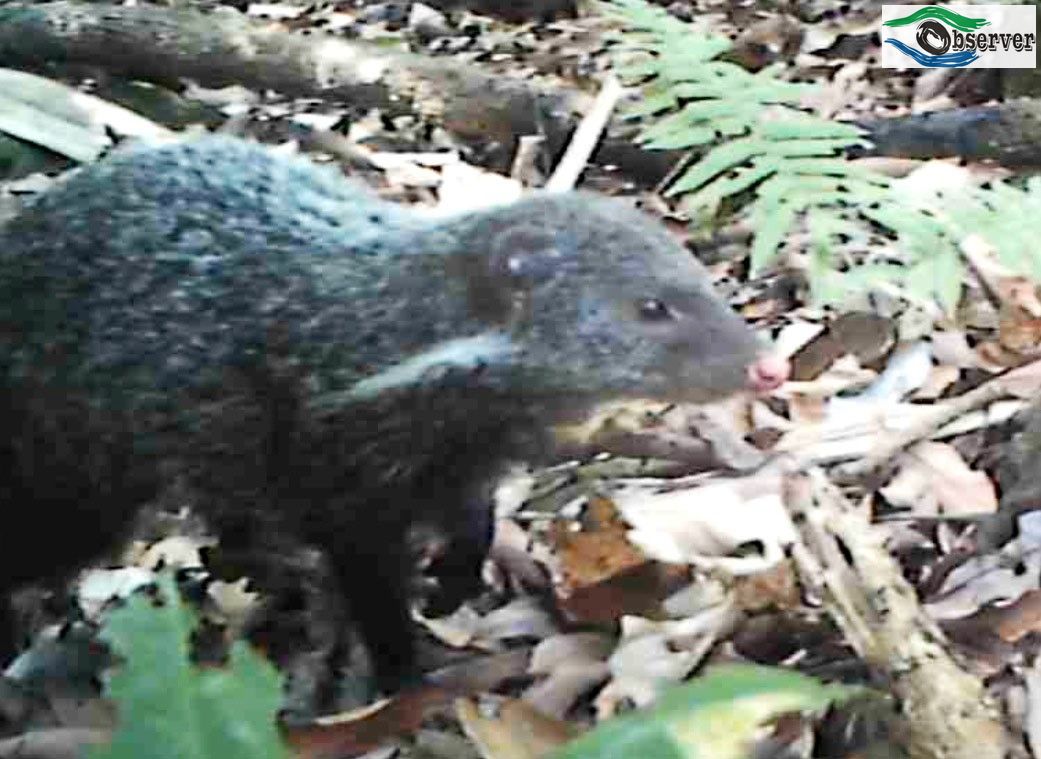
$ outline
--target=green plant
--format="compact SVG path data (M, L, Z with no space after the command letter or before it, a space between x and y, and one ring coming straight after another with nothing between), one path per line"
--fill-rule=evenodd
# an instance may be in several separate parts
M686 149L700 151L700 157L667 188L667 195L678 196L695 224L703 225L737 214L745 215L754 231L750 262L754 273L768 263L794 229L802 232L811 285L819 301L834 302L851 292L875 288L893 289L913 300L936 300L949 312L960 297L963 270L958 247L967 234L986 232L995 248L1018 251L1003 258L1015 268L1034 270L1039 267L1020 257L1024 248L1006 221L1026 208L1038 208L1040 187L1032 185L1021 191L1003 183L994 187L911 193L906 185L865 168L845 157L863 139L858 127L814 116L800 104L813 85L782 81L777 66L753 74L720 58L731 46L727 39L698 31L643 0L611 0L604 8L622 23L625 30L613 38L617 71L625 83L640 86L644 98L625 115L643 121L639 141L650 149Z
M554 759L621 759L625 757L648 756L658 759L744 759L761 724L782 714L822 710L830 704L844 700L863 691L853 687L823 684L811 678L789 670L751 665L731 665L714 668L690 683L673 689L664 695L653 709L609 720L566 746Z
M89 755L92 759L237 759L281 759L289 756L279 734L275 716L281 704L281 680L273 666L240 641L232 646L228 662L222 667L201 667L190 662L190 637L195 626L194 614L183 603L171 575L162 574L154 598L139 592L108 615L101 633L123 662L105 676L106 694L116 703L119 723L110 745L92 748Z

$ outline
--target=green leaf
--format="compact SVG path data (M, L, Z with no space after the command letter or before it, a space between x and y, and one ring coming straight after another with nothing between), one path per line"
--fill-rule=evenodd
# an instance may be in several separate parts
M870 184L875 184L881 187L886 187L885 178L880 176L876 173L842 158L823 158L811 157L809 158L797 158L785 161L782 166L787 173L811 176L824 176L854 179Z
M684 186L691 188L700 187L719 175L745 164L763 152L763 144L755 138L743 138L725 143L715 147L685 173L684 178ZM678 194L676 190L671 189L665 194L670 195Z
M642 61L616 66L614 70L620 79L627 84L634 84L652 77L656 76L658 72L658 65L656 61Z
M667 133L662 133L652 139L642 135L638 141L646 148L654 150L679 150L711 144L717 141L718 136L715 130L707 127L699 128L693 128L685 126L679 126Z
M791 158L806 157L835 157L849 147L850 143L844 139L808 137L802 139L780 140L773 140L765 141L768 146L767 151L772 155Z
M730 82L735 89L747 87L753 81L748 72L729 62L709 61L697 49L686 51L688 42L681 42L683 47L674 52L669 52L661 55L661 74L674 86L680 83L705 81Z
M724 199L748 190L772 175L774 171L773 167L758 165L738 170L735 176L720 178L706 185L699 191L686 198L685 205L692 208L702 208L715 210ZM687 184L687 173L670 189L670 194L685 193L697 188Z
M782 241L794 222L797 210L794 206L787 204L770 204L762 203L757 206L753 215L754 225L757 231L750 253L750 274L755 276L762 272L773 258Z
M775 140L787 140L811 138L818 139L830 139L840 141L847 140L849 145L859 142L864 133L863 129L854 125L821 119L793 111L789 118L765 122L761 126L759 131L764 139Z
M728 119L739 119L743 122L742 130L748 130L762 113L764 106L754 101L744 102L735 102L731 100L717 100L715 101L698 101L687 106L686 110L691 118L691 123L698 123L707 122L718 129L717 122Z
M791 84L783 82L760 82L756 76L740 82L742 96L763 105L778 104L796 104L811 86L802 84ZM733 77L719 78L713 80L706 77L700 77L695 80L673 84L673 91L679 99L729 99L733 98L735 88L738 84Z
M844 181L831 177L815 177L787 175L776 171L771 178L760 185L757 195L760 202L771 204L785 204L802 209L808 206L823 206L839 202L842 196L841 189Z
M649 93L647 102L631 112L644 120L638 142L653 149L709 149L666 191L669 196L685 196L682 204L696 217L718 223L721 210L746 214L753 221L752 272L759 271L771 259L797 220L806 213L811 228L810 277L815 298L840 299L842 293L879 286L901 291L914 298L933 298L950 311L958 301L964 271L957 247L969 235L982 235L1007 267L1041 280L1041 249L1024 220L1041 217L1041 176L983 188L922 188L922 184L893 181L845 158L850 147L866 143L862 127L817 117L802 107L803 97L815 85L783 81L785 69L780 63L753 74L718 56L730 47L729 40L699 31L643 0L614 0L604 7L628 29L615 49L640 49L644 57L630 73L640 76ZM868 254L865 261L844 261L841 275L836 271L835 254L840 251L839 227L864 249L879 229L895 235L903 266L876 265Z
M641 100L625 108L622 114L623 117L629 119L640 118L653 115L676 107L678 103L676 96L670 91L662 92L647 92Z
M554 756L558 759L628 759L632 757L653 757L657 759L743 759L761 724L784 713L817 711L855 694L857 689L839 685L826 685L798 673L782 669L747 665L731 665L711 669L703 677L667 692L652 711L611 719L570 744Z
M954 309L961 292L961 276L963 271L956 252L952 249L947 251L939 250L933 255L908 268L904 283L910 295L923 300L936 300L949 312Z
M280 677L270 664L252 651L245 643L237 642L231 649L230 660L224 667L201 669L189 661L189 639L196 620L181 600L174 581L166 573L159 580L160 606L139 593L108 616L102 633L125 662L106 677L106 694L118 704L119 726L110 745L91 749L91 759L130 759L144 756L155 759L282 759L289 756L279 734L275 717L282 702Z

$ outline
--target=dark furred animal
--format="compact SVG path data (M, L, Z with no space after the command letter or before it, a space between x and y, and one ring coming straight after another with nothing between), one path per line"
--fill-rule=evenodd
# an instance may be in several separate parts
M754 334L714 295L706 271L661 228L624 204L581 194L533 197L511 206L436 219L379 200L334 172L237 140L208 138L171 145L132 148L81 171L24 210L0 231L0 502L3 506L0 594L28 581L72 570L110 544L140 505L173 478L186 483L226 543L249 547L280 531L323 549L376 664L379 683L389 689L415 674L406 594L404 535L415 520L437 523L459 540L440 572L461 593L472 585L488 540L487 489L506 459L543 455L548 425L606 399L628 396L697 400L780 381L783 368L760 360Z

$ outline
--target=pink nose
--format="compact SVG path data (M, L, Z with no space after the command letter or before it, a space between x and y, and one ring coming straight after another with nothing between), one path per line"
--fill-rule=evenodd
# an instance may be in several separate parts
M789 378L790 368L788 361L777 356L766 355L760 357L748 367L748 378L749 388L760 393L765 393L777 389Z

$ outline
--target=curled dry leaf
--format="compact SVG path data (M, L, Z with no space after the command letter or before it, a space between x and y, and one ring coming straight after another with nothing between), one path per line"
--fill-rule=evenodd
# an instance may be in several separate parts
M551 616L534 597L522 597L482 617L476 631L474 643L489 645L500 641L519 638L540 640L557 634L558 630Z
M462 648L475 644L475 639L482 622L479 614L469 606L464 604L451 614L446 617L436 618L428 618L417 615L419 622L436 638L444 644L454 648Z
M830 414L856 414L861 409L865 409L865 413L870 413L869 409L882 405L897 403L923 386L930 378L933 366L930 345L923 341L904 346L897 350L890 359L881 375L868 387L858 395L845 398L834 398L831 402Z
M533 651L528 671L534 675L547 675L563 665L576 662L600 662L605 660L614 648L615 644L613 637L601 633L591 632L584 632L556 635L548 638L538 644Z
M734 594L736 606L746 611L754 612L772 609L786 609L797 610L803 607L803 599L800 587L790 562L782 562L764 572L737 579L734 584Z
M612 679L600 692L595 701L598 718L604 719L616 713L620 705L630 703L644 707L656 698L662 686L681 681L699 664L712 647L734 627L739 616L732 604L725 602L682 620L660 622L634 617L627 617L622 619L622 635L618 645L608 662Z
M984 340L975 345L975 351L977 355L977 362L982 369L995 373L1003 371L1020 364L1023 358L1019 353L1007 350L997 342Z
M545 715L562 719L569 713L578 701L609 678L609 669L606 662L577 661L563 664L526 690L521 698Z
M1005 350L1021 356L1027 356L1036 355L1041 345L1041 318L1025 309L1017 307L1008 307L1002 309L999 331L999 344Z
M525 702L517 700L503 700L493 705L479 704L471 699L458 699L455 703L455 713L467 735L478 749L484 759L540 759L576 736L577 731L567 723L545 716Z
M529 672L541 678L525 691L523 698L545 715L563 718L579 699L608 678L609 672L606 661L615 646L614 638L600 633L575 633L554 636L541 642L533 651Z
M1037 590L1041 573L1041 534L1033 533L1031 526L1041 520L1041 512L1029 512L1018 517L1020 536L1006 545L999 552L973 557L950 572L939 592L924 606L934 619L947 620L965 617L976 612L985 604L1012 601L1027 592Z
M1041 343L1041 300L1036 283L1029 278L1013 274L998 262L996 252L990 243L978 235L971 235L962 242L962 251L978 278L984 283L992 297L996 299L999 313L998 344L1003 350L1013 354L1024 355L1035 353Z
M825 330L825 325L818 322L801 319L795 319L792 323L786 324L780 331L774 341L773 351L779 356L790 359L799 352ZM795 378L793 370L793 379Z
M627 538L648 556L663 562L718 567L737 575L748 574L764 570L783 560L786 548L796 540L796 533L783 503L781 477L772 474L717 481L700 487L669 493L651 493L634 488L616 493L615 498L621 513L632 527ZM737 557L739 549L754 547L759 551L755 556Z
M703 471L724 467L742 471L758 467L762 462L762 453L742 439L748 431L747 414L748 398L738 395L730 399L714 404L663 406L660 402L642 401L615 402L602 404L579 425L561 425L554 430L556 446L562 456L584 458L606 452L623 457L638 459L649 458L682 462L688 471Z
M1011 370L999 379L1002 386L1008 393L1022 399L1032 400L1041 395L1041 360L1028 363Z
M867 385L877 377L877 373L869 369L863 369L855 357L847 355L836 360L824 373L812 380L804 381L789 381L774 393L779 397L788 398L829 398L840 392Z
M926 441L913 446L898 458L899 470L893 480L880 491L893 506L905 509L918 516L932 516L936 515L963 516L992 513L998 509L996 488L986 473L971 469L958 452L950 444Z

